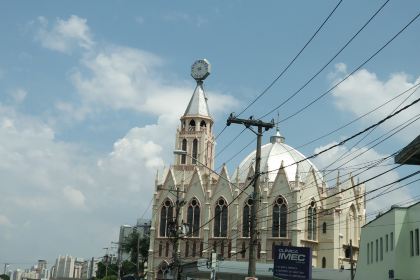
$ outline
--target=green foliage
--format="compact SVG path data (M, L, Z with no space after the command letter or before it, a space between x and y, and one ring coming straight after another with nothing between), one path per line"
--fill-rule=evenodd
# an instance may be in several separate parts
M150 239L147 235L143 237L139 238L139 234L136 230L128 237L127 241L122 247L124 252L130 253L130 258L133 263L137 263L137 256L139 255L139 260L142 264L147 261L148 257L148 252ZM138 255L137 252L137 245L138 247L139 254Z
M107 264L103 262L99 262L98 264L98 268L96 277L99 279L103 279L107 278L106 275L109 277L111 276L115 276L116 277L118 273L118 268L117 264L113 263L112 264L108 264L108 268L106 265Z
M136 264L130 261L127 260L122 263L121 271L121 275L134 274L136 274Z
M10 277L9 276L5 274L1 274L0 277L1 279L6 280L10 280Z

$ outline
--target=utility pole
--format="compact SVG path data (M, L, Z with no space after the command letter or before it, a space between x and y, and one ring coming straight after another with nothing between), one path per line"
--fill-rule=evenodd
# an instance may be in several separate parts
M274 127L274 119L269 123L263 122L260 120L255 120L251 117L248 119L240 119L231 114L227 120L227 126L233 123L236 124L242 124L253 132L257 135L257 148L256 153L255 172L253 184L253 192L252 196L253 202L251 206L251 217L250 230L249 253L248 277L256 277L256 259L255 248L257 241L258 234L257 229L257 215L259 200L259 178L260 172L261 150L261 140L262 136L263 128L267 131ZM255 132L250 126L254 126L258 127L258 132Z
M176 280L180 280L181 278L181 268L180 257L178 253L179 241L180 237L179 230L179 217L181 208L185 203L184 199L180 199L180 193L184 191L179 190L179 187L176 187L176 195L175 214L175 218L172 224L171 235L172 235L173 249L172 253L173 261L173 279Z
M350 258L351 274L351 280L355 279L354 278L354 269L353 258L353 254L352 239L350 239L350 244L349 242L350 250Z

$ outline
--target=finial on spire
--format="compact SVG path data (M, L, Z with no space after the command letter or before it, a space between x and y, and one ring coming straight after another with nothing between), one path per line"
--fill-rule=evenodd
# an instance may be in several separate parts
M285 138L280 134L279 127L279 113L277 110L277 115L276 130L276 134L270 137L270 141L272 144L279 143L283 143L285 142Z

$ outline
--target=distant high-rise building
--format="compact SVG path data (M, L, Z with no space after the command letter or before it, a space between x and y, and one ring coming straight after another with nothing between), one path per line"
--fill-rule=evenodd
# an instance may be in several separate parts
M130 257L129 253L125 252L123 249L124 245L127 244L130 236L133 232L134 231L133 226L129 225L122 225L120 228L119 240L118 241L118 249L120 260L124 261L125 260L129 259Z
M67 256L59 256L56 260L55 266L52 269L52 278L57 279L67 278L80 279L82 273L83 259L75 258L71 256L65 255Z

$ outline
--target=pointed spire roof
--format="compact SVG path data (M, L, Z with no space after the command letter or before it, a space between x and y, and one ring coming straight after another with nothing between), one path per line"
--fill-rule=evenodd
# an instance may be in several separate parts
M203 86L203 82L201 81L197 81L197 85L191 98L186 110L184 114L184 116L197 116L197 115L205 117L211 118L207 102L207 98L204 92Z

